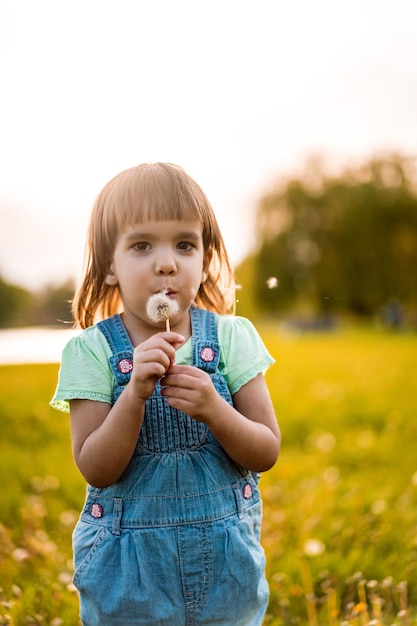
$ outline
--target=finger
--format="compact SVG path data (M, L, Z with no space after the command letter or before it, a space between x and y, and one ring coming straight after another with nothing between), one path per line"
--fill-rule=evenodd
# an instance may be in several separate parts
M158 333L156 336L160 337L165 341L175 347L177 347L185 342L185 337L182 335L178 333L172 332L165 332Z
M146 352L140 352L136 355L134 361L139 364L154 363L152 362L163 364L165 368L168 368L171 361L171 355L164 350L156 348L155 349L144 351Z
M191 414L195 406L195 402L196 398L194 397L193 392L190 392L181 388L176 388L162 389L161 394L167 399L170 405L185 411Z
M168 372L163 378L162 383L163 387L176 387L186 389L196 389L200 386L198 378L191 376L187 374L180 373L178 374L174 374L170 372L171 367Z
M195 367L187 365L172 365L169 369L168 374L182 374L187 375L193 378L200 378L206 376L205 372Z

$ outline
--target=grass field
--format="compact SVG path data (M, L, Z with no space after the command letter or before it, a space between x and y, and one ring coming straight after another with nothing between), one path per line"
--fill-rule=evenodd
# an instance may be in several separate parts
M264 504L263 544L267 553L271 598L266 624L270 626L298 625L320 626L417 625L417 507L417 336L409 333L389 333L376 329L346 329L325 334L296 334L284 332L266 322L258 327L276 361L267 377L283 436L282 456L274 469L261 477ZM0 625L78 625L78 601L72 585L71 534L84 498L84 484L71 459L68 418L47 406L55 386L58 366L52 365L0 367L0 486Z

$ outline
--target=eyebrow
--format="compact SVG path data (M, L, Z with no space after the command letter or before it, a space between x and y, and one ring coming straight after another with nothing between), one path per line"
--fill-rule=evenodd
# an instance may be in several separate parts
M187 239L198 240L202 237L202 233L196 230L189 230L185 231L182 231L176 234L175 235L175 239ZM155 233L148 233L144 231L135 231L126 236L126 239L129 241L137 239L151 239L155 238Z

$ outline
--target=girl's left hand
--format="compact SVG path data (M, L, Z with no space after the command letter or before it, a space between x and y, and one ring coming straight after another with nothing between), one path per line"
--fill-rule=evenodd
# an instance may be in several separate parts
M162 378L161 383L162 387L161 394L167 398L169 405L187 414L197 421L206 422L215 414L215 408L221 399L213 384L209 375L201 369L187 365L173 365L168 370L166 375Z
M161 380L161 394L166 397L169 405L185 413L197 421L206 423L213 435L222 446L227 454L239 465L256 472L263 472L272 467L277 459L280 447L280 434L273 407L263 375L259 374L233 395L233 405L229 404L216 390L208 373L198 368L187 365L171 365Z

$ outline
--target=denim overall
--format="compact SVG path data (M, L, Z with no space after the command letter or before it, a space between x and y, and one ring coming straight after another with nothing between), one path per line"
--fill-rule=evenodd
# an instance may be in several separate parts
M73 536L75 569L74 582L80 593L81 618L84 626L216 626L260 626L267 606L268 588L264 573L265 559L260 542L261 502L257 484L258 477L238 466L230 459L205 425L170 407L161 395L159 382L154 393L147 401L143 424L132 459L118 482L104 489L88 486L86 502ZM232 399L224 378L218 371L220 347L217 341L216 317L213 313L193 307L191 311L193 352L192 365L209 373L219 394L231 404ZM113 352L109 362L115 377L114 403L130 378L133 348L120 316L116 315L98 324Z

